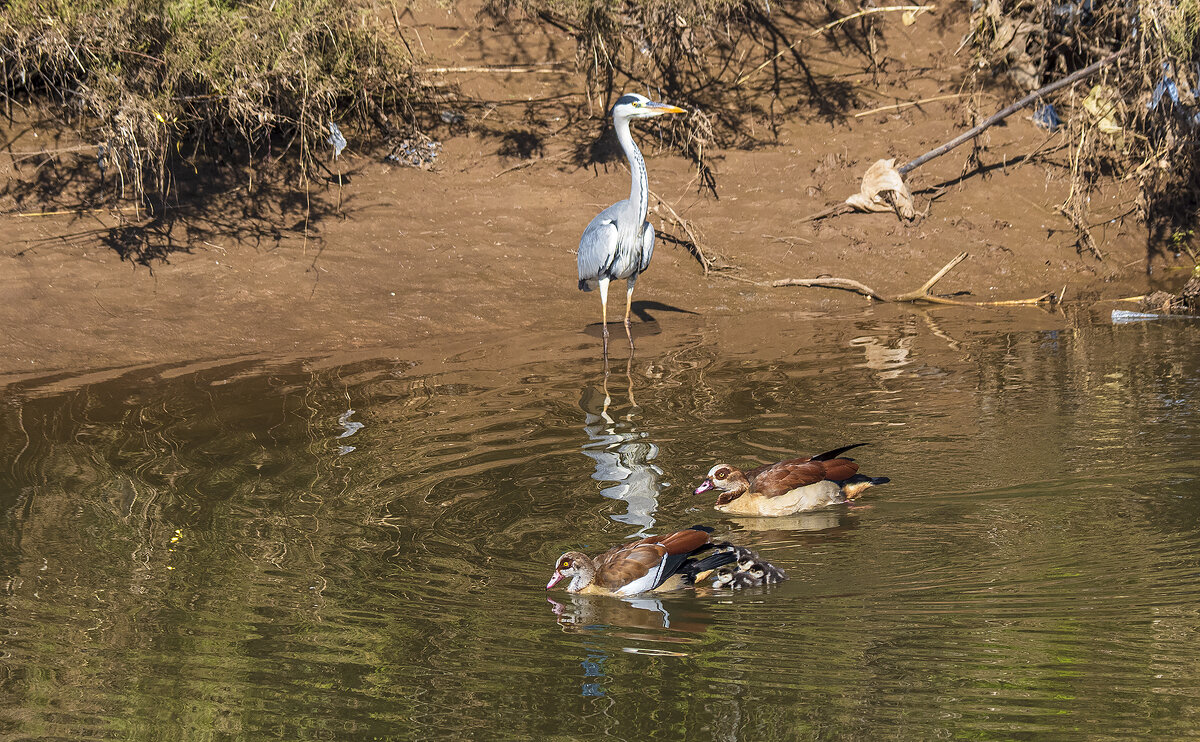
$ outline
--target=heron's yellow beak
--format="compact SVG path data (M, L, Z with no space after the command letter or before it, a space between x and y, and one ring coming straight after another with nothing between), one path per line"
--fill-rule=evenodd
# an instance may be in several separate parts
M670 114L687 113L686 110L672 105L661 103L653 103L653 109L657 115Z

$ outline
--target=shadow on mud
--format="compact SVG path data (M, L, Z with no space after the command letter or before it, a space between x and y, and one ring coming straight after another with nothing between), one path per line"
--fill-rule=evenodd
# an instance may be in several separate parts
M12 138L0 147L12 156L14 174L0 190L0 196L11 199L17 213L74 213L73 230L40 241L49 246L70 240L93 239L105 245L125 261L153 269L156 264L169 263L172 255L191 252L198 247L220 248L235 243L268 250L277 247L284 238L303 236L321 247L320 225L330 217L344 218L354 212L353 200L339 190L358 174L354 169L324 172L305 187L280 152L237 153L232 150L187 158L179 156L171 164L169 182L150 185L146 199L134 202L129 163L114 162L103 148L82 144L63 135L43 134L61 130L61 122L46 120L11 126ZM31 129L41 133L46 146L36 151L15 151L12 141Z

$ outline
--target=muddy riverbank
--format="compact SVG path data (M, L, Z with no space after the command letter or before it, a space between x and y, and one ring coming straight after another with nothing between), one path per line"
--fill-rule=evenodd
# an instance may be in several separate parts
M30 158L19 153L54 149L34 127L9 127L1 169L9 184L1 218L7 239L0 253L0 372L8 377L255 354L300 355L394 347L440 349L475 336L509 335L516 346L536 332L582 333L599 320L598 300L575 290L573 249L591 215L627 192L629 178L620 160L578 162L579 129L561 132L558 111L587 109L582 76L466 73L452 78L461 101L553 100L539 107L494 105L470 109L464 123L443 133L442 152L434 171L401 167L352 148L342 163L344 184L320 183L309 195L235 183L221 196L205 195L204 207L149 224L132 213L90 208L72 196L29 187L74 154ZM788 118L771 145L715 152L718 194L700 193L690 161L659 149L652 129L637 133L648 155L651 188L700 231L702 249L730 269L706 275L687 249L663 239L636 296L661 326L686 316L788 311L830 312L860 307L866 298L833 290L761 286L777 278L831 275L859 280L888 295L914 289L961 250L971 255L937 287L942 292L970 291L976 299L1018 298L1064 289L1067 301L1110 298L1183 283L1182 266L1159 260L1148 279L1145 231L1134 219L1134 190L1116 182L1104 185L1090 207L1104 260L1077 251L1075 230L1053 207L1066 196L1063 144L1019 115L984 136L981 166L963 172L967 149L932 162L910 178L926 216L907 226L891 215L843 216L814 223L800 220L853 193L868 164L881 157L911 158L956 134L964 122L961 101L954 99L864 116ZM859 79L861 109L956 92L966 60L953 56L962 31L954 22L897 27L884 51L888 73L879 87ZM432 60L468 66L512 62L512 30L488 25L470 14L427 8L417 27ZM159 253L131 252L122 240L147 236L166 246ZM661 214L650 217L661 235L685 235ZM1007 103L999 91L978 103L986 111ZM262 207L263 219L240 219L248 204ZM522 51L552 50L554 41L542 38ZM847 59L822 59L830 70L846 67ZM454 46L465 33L480 42ZM528 152L511 143L534 141Z

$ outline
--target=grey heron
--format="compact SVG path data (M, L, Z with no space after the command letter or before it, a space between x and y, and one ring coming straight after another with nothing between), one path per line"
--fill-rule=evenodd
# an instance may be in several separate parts
M630 323L631 299L637 277L649 267L654 247L654 230L646 220L649 194L645 162L631 135L630 121L675 113L686 113L684 109L650 100L638 94L625 94L618 99L611 113L617 137L629 163L632 181L629 198L609 206L592 219L584 231L578 249L578 262L579 289L585 291L600 288L604 348L606 357L609 332L607 321L607 293L611 281L624 279L627 283L627 304L623 322L632 349L633 345Z

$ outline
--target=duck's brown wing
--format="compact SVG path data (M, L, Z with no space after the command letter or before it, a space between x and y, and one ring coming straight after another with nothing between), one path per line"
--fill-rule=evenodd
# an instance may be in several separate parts
M693 528L659 536L654 536L615 547L595 558L596 572L594 584L607 589L616 590L644 577L655 570L660 570L659 584L674 574L675 570L694 552L710 542L710 529Z
M770 498L783 495L792 490L826 480L840 481L852 477L858 470L858 464L851 460L841 458L824 461L805 459L798 459L773 465L760 473L752 480L751 493Z
M782 462L760 466L745 472L744 473L753 488L756 478L765 472L779 466L794 466L812 462L825 462L830 463L834 460L839 458L841 454L852 449L867 445L867 443L858 443L838 448L811 456L803 456ZM854 461L850 458L845 458L846 461Z
M744 474L753 489L757 478L763 474L777 467L797 465L803 464L812 460L812 457L805 456L773 464L763 465L747 471Z

